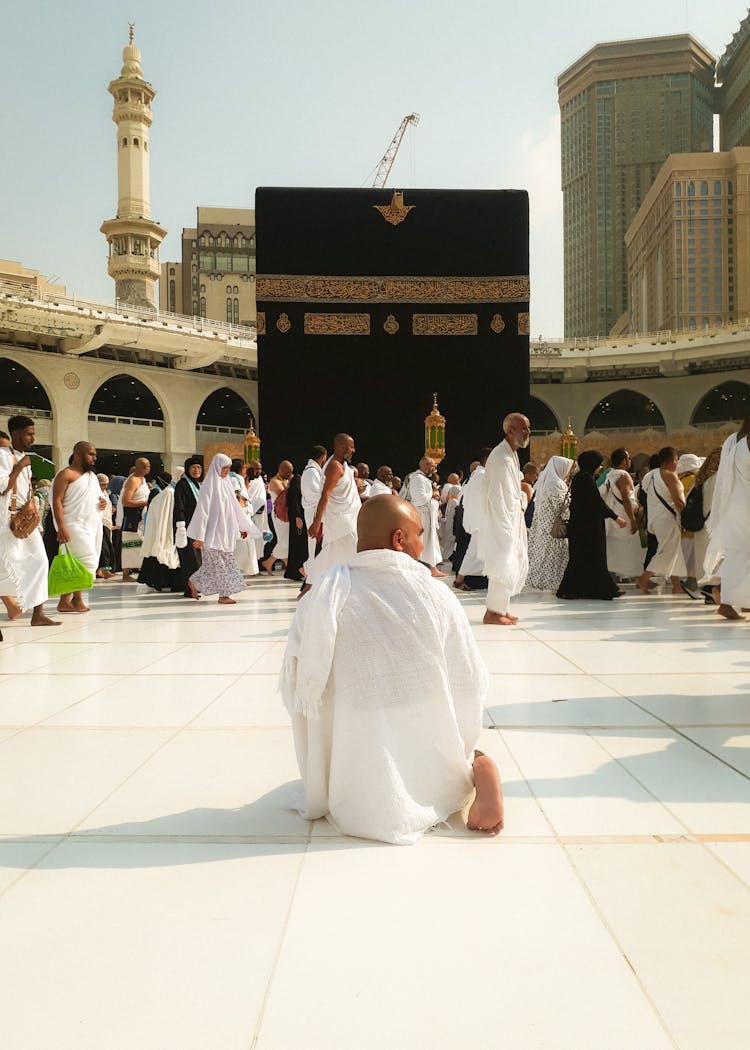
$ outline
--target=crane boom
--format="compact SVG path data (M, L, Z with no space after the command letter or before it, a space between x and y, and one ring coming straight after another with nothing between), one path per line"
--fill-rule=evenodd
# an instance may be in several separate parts
M390 173L407 127L410 123L416 126L419 122L421 116L417 113L412 113L404 117L390 144L378 165L373 186L379 188L384 186Z

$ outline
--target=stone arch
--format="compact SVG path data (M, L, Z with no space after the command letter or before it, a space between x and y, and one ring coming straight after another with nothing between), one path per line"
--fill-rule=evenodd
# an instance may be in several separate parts
M729 380L712 388L704 394L694 408L691 418L691 425L712 424L720 424L750 417L750 384L734 380Z
M165 429L170 425L171 415L168 396L158 383L154 383L151 376L147 376L147 381L139 374L128 372L122 363L114 363L111 367L105 370L97 369L95 374L90 377L85 394L85 399L88 414L92 413L91 405L102 387L113 379L122 378L129 380L134 380L146 389L156 401L162 414L154 417L163 420Z
M561 432L562 430L557 414L553 408L544 400L535 395L530 395L528 401L528 414L531 424L532 433L550 433L556 431Z
M0 389L4 393L0 396L3 403L9 406L49 412L54 416L56 411L56 407L52 390L48 388L44 380L15 358L12 352L7 352L3 349L0 359Z
M256 427L256 416L247 398L226 384L219 384L203 398L196 415L196 426L215 426L217 430L222 427L241 428L247 431L251 421Z
M588 413L584 433L611 429L626 430L639 430L651 428L666 429L664 414L652 399L645 393L627 388L619 388L601 398Z
M159 397L155 391L138 376L115 368L107 377L97 376L95 389L90 395L88 402L88 414L122 416L164 421L166 426L167 416L164 406L164 399Z

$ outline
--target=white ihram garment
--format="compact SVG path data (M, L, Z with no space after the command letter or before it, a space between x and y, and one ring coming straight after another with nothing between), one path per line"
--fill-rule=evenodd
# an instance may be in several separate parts
M17 539L10 530L9 523L11 492L9 488L9 476L14 464L23 458L23 454L9 448L0 448L0 493L4 493L0 498L0 592L4 596L14 596L24 612L42 604L48 599L48 561L40 533L36 528L26 539ZM32 495L31 467L26 467L19 475L16 483L17 507L23 506Z
M424 545L422 560L427 564L434 567L440 564L441 558L437 527L438 511L437 501L433 497L433 488L431 480L424 475L420 469L410 475L408 490L408 499L419 513L422 522L423 530L422 540Z
M90 470L68 484L62 502L65 525L69 536L68 551L95 575L98 565L103 534L102 516L98 506L102 493L96 473ZM53 510L53 519L56 529L58 526Z
M710 536L710 530L709 519L712 513L713 498L718 474L714 473L704 482L702 497L703 511L706 521L703 528L694 534L694 549L695 575L699 582L705 575L705 565ZM713 584L718 584L718 578L712 578L709 582Z
M152 500L149 506L143 534L142 558L155 557L158 563L169 569L179 568L179 556L174 540L173 518L174 514L174 490L170 484Z
M265 544L263 533L269 532L267 505L267 493L264 480L260 476L249 481L246 486L248 503L252 506L254 524L261 535L255 538L256 553L259 558L263 555Z
M349 464L344 462L344 473L330 493L322 518L323 530L322 548L317 558L307 564L311 570L307 576L307 582L311 583L319 578L327 569L336 564L348 561L356 552L357 542L357 517L362 505L357 488L353 470ZM329 457L323 468L324 475L333 457Z
M668 578L672 576L685 577L687 573L681 542L682 539L679 514L671 512L662 500L674 511L674 505L670 493L658 467L643 479L643 487L647 495L648 531L655 536L658 542L658 549L645 569L653 575ZM683 492L681 481L678 489Z
M478 465L472 473L463 491L463 528L470 536L470 542L458 570L461 576L484 576L484 562L479 556L479 536L482 518L483 494L485 475L485 467Z
M313 460L309 459L302 473L300 486L301 490L301 499L305 524L308 529L313 524L323 486L324 480L322 468ZM317 543L317 539L308 535L308 558L303 566L307 578L309 570L309 563L314 559Z
M750 607L750 452L746 436L739 440L735 434L724 441L709 521L710 539L703 570L708 577L717 573L721 578L721 601L736 608Z
M639 532L632 533L620 490L617 486L617 481L629 472L614 467L607 475L606 481L599 489L600 494L606 505L620 517L628 520L628 526L622 529L618 527L613 519L607 519L605 524L607 567L610 572L625 578L635 578L643 572L644 555ZM630 495L631 505L634 511L638 509L638 501L633 490Z
M258 574L259 570L256 543L259 537L262 541L262 536L255 524L253 518L253 509L249 502L240 508L246 519L245 530L248 534L246 538L239 537L236 543L234 554L238 566L243 575L253 576Z
M378 479L372 482L367 493L369 499L380 495L392 495L394 494L392 489L384 483Z
M481 714L488 687L488 676L465 615L453 593L432 578L426 568L399 551L377 550L362 552L320 577L310 594L299 603L291 625L280 680L282 698L292 717L295 746L305 794L298 808L308 820L325 816L342 833L400 844L414 843L426 830L463 808L473 791L472 762L481 727ZM364 688L361 667L370 669Z
M484 562L484 573L489 578L487 610L507 614L510 598L522 591L528 572L528 542L524 516L524 500L518 456L504 439L490 454L486 464L482 498L482 513L479 537L479 556Z
M141 512L141 521L137 532L122 532L121 566L124 570L137 569L141 567L143 559L142 546L143 527L142 522L144 516ZM143 479L138 487L130 497L133 502L140 502L147 501L150 493L147 482ZM116 513L122 524L125 510L130 508L125 508L121 494Z

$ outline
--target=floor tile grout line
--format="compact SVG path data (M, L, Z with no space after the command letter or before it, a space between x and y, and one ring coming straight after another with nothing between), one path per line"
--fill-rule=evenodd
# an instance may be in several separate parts
M0 891L0 903L9 891L16 886L42 863L64 840L66 836L58 836L55 841L51 841L48 849L38 856L32 864L19 870L19 873L5 886ZM0 837L0 846L4 840Z
M312 826L310 826L310 835L305 849L301 854L299 866L290 897L279 938L277 948L271 965L262 1000L259 1007L252 1039L249 1045L249 1050L256 1050L260 1036L268 1004L287 934L296 896L306 860L312 844Z
M632 698L620 693L623 698L628 700L636 706L659 721L667 728L683 738L684 740L697 747L713 758L738 774L746 780L750 781L750 775L734 766L727 760L721 756L714 753L707 747L689 736L681 730L679 726L669 722L661 716L652 713ZM702 728L702 726L697 726L693 728Z
M629 957L595 896L593 891L575 865L566 845L561 845L564 856L575 877L583 889L584 893L597 917L631 972L640 990L643 997L649 1005L659 1022L666 1036L676 1050L680 1050L679 1044L670 1029L655 1000L647 988L634 963Z

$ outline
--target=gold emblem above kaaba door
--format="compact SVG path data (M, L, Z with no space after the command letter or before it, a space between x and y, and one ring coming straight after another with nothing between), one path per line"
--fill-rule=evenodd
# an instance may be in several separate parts
M372 207L379 211L387 222L393 225L397 225L403 222L409 213L416 206L412 205L405 205L403 191L394 191L390 204L384 206L374 205Z
M400 326L398 322L393 314L389 314L384 322L383 327L387 334L393 335L398 331Z
M279 331L285 334L291 329L291 323L287 314L285 313L281 313L276 323L276 326Z
M501 314L497 313L492 318L490 325L491 330L497 334L501 334L505 327L505 323Z

